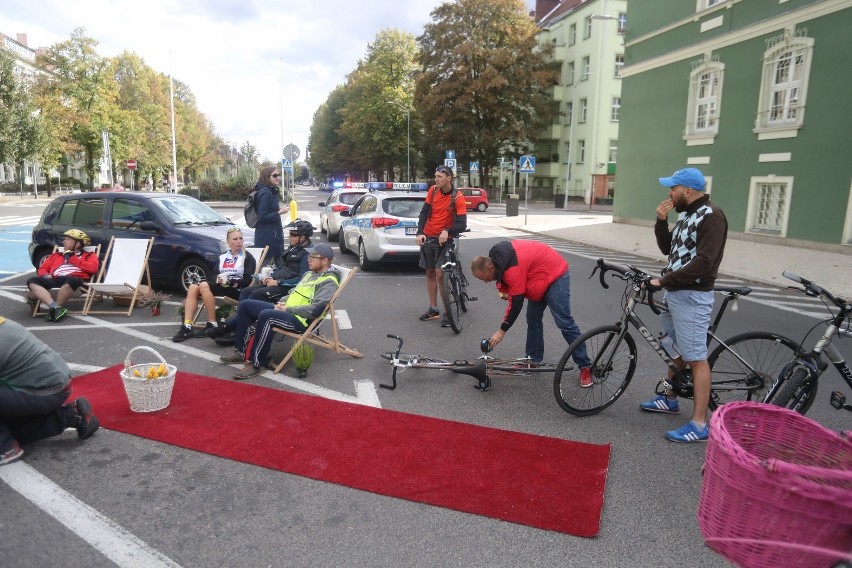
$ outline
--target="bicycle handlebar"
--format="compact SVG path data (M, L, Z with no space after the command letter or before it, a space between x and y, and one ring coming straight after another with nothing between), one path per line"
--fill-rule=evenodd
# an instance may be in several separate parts
M824 296L836 306L848 312L852 309L844 299L836 297L827 290L814 282L787 271L783 271L782 276L795 282L802 285L804 288L800 290L807 295L816 297L820 296Z
M650 282L653 276L631 265L627 264L623 265L609 262L602 258L598 258L590 278L594 275L596 271L600 270L599 279L603 288L608 289L609 287L605 280L605 274L608 272L615 272L624 280L628 280L637 285L646 292L646 297L647 303L653 313L660 316L661 312L654 301L653 295L660 287L651 285Z

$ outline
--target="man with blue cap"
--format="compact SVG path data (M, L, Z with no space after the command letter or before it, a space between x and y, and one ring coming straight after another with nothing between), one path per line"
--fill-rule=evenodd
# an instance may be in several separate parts
M651 280L651 284L665 289L664 299L670 311L661 314L661 329L673 342L678 355L669 353L679 369L688 364L692 373L694 389L694 404L693 419L682 427L666 433L666 438L672 441L686 443L707 441L709 431L706 422L711 385L711 373L707 358L706 339L714 303L714 284L723 255L727 236L727 221L723 211L710 202L703 173L694 167L677 170L671 177L659 178L659 183L669 189L669 195L656 209L655 234L660 251L669 256L660 278ZM667 392L639 405L645 411L675 414L680 412L679 403L673 395ZM669 231L668 214L673 208L679 214L673 229Z

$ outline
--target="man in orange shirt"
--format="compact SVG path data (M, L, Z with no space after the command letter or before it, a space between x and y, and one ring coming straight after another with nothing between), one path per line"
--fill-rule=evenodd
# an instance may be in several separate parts
M451 168L439 165L435 173L435 184L428 191L425 203L420 213L416 241L421 248L420 267L426 269L426 280L429 299L429 309L420 317L421 321L435 320L441 317L437 302L437 292L443 279L443 275L439 260L445 246L466 229L466 207L464 195L453 187L454 174ZM449 321L445 313L440 323L442 327L449 327Z

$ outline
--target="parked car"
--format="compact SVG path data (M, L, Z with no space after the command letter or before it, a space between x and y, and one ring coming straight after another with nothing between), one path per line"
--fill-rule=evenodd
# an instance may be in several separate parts
M398 191L374 191L364 195L347 211L339 212L343 218L338 236L339 249L342 253L357 252L361 270L369 270L381 263L404 262L417 262L420 252L415 240L419 215L425 201L426 193Z
M486 211L489 206L489 203L486 190L478 188L466 187L457 188L464 194L466 205L468 210L476 210L482 212Z
M334 190L327 200L317 204L322 208L320 211L320 232L326 234L327 241L337 241L341 221L340 213L347 210L359 200L358 199L366 193L366 189L345 188Z
M46 207L38 224L34 227L29 252L33 266L38 267L51 252L55 244L61 243L63 233L72 228L80 229L90 236L94 245L101 244L103 255L111 238L156 238L148 263L153 283L187 288L191 283L210 279L215 272L219 255L227 250L226 239L227 229L235 225L231 221L200 201L186 195L140 192L127 193L109 192L90 192L65 195L56 198ZM242 228L245 246L253 246L254 229Z

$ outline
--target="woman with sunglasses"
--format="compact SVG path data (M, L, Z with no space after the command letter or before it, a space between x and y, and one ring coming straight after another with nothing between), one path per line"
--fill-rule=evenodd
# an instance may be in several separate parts
M220 255L217 275L214 284L206 281L195 284L191 284L187 292L184 308L184 322L177 334L171 340L175 342L181 342L196 335L193 330L192 325L198 302L199 295L207 313L208 320L205 329L198 334L209 337L217 336L217 328L215 296L225 296L239 301L240 289L249 286L252 281L252 276L256 271L256 260L243 246L243 235L240 229L232 226L227 233L228 251Z
M281 202L281 194L280 190L281 176L279 169L275 166L266 166L260 172L259 177L254 189L258 191L255 198L255 203L258 219L255 229L254 242L253 246L258 248L269 247L266 259L266 263L277 267L281 264L284 247L284 236L281 217L289 211L289 207Z

